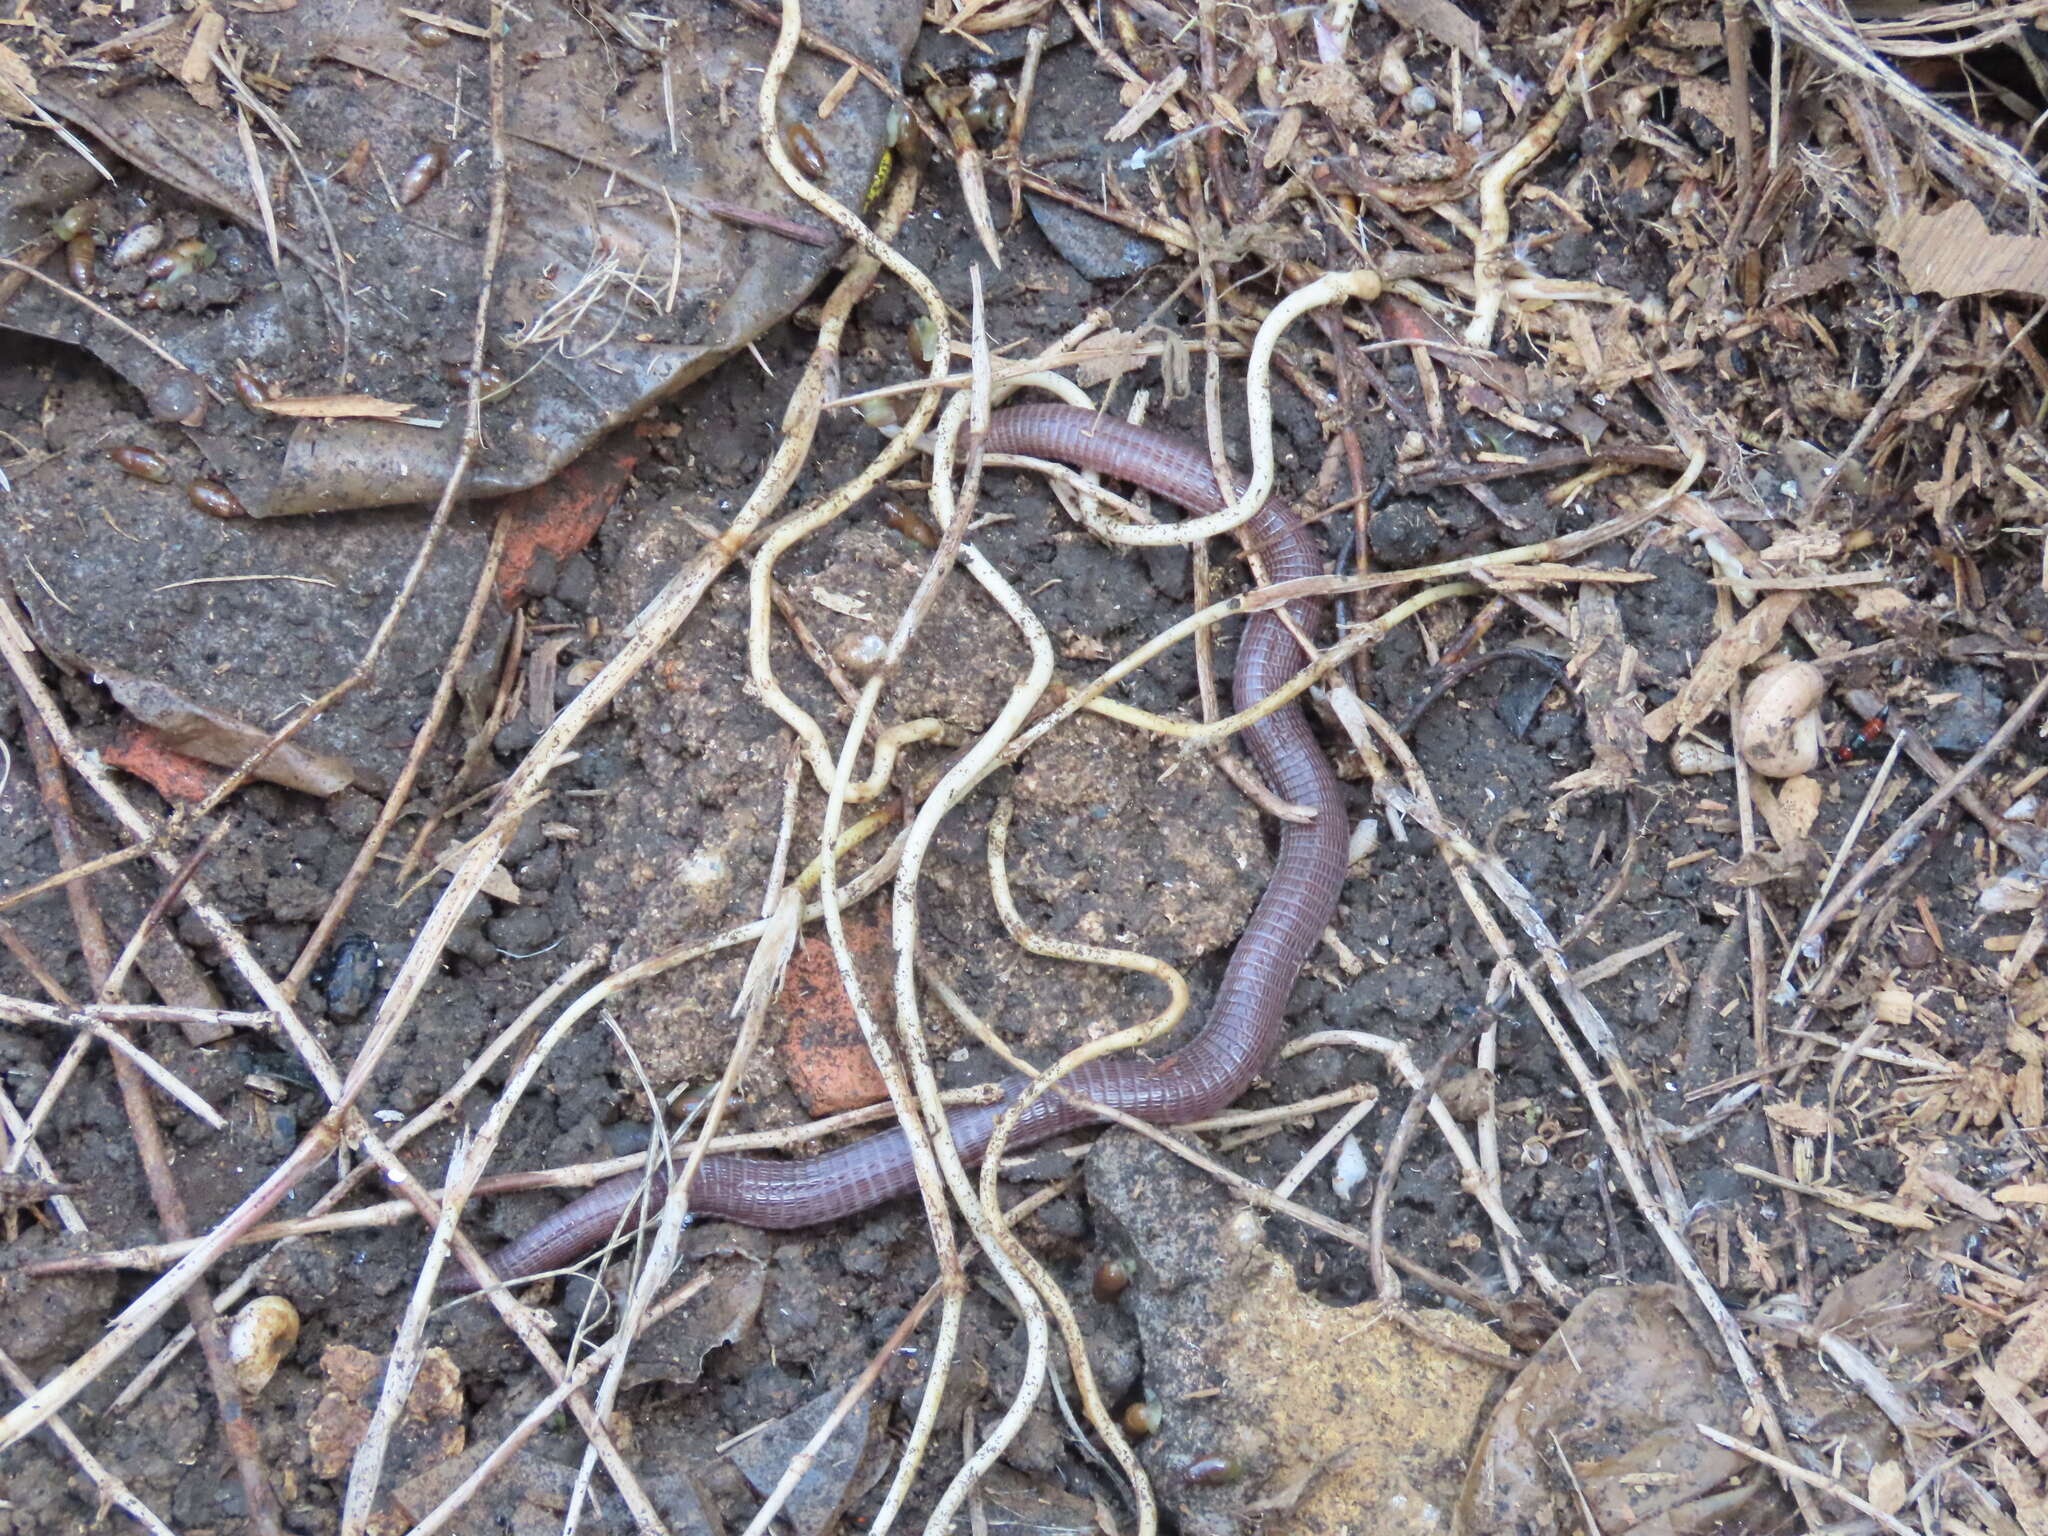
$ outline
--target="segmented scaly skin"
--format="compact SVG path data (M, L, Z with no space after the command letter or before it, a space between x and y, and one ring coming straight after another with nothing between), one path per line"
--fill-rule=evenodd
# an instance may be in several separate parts
M1274 874L1241 936L1201 1031L1178 1052L1152 1063L1119 1056L1088 1064L1062 1081L1066 1093L1163 1125L1199 1119L1221 1111L1241 1094L1279 1046L1291 987L1335 909L1346 872L1348 829L1340 784L1299 707L1290 705L1267 716L1241 733L1267 783L1280 799L1315 811L1313 822L1283 823ZM707 1156L689 1192L692 1212L762 1228L796 1229L858 1212L915 1189L916 1179L903 1132L892 1129L812 1159L787 1160L738 1155ZM994 412L986 441L987 450L1060 461L1141 486L1199 516L1224 505L1205 452L1192 442L1062 405L1027 405ZM499 1276L511 1279L564 1266L609 1238L641 1184L637 1172L597 1186L502 1249L492 1260ZM1305 657L1277 611L1250 617L1238 648L1233 696L1242 711L1294 677ZM1309 532L1278 499L1268 502L1238 533L1275 583L1322 574L1321 560ZM1049 1093L1027 1109L1008 1144L1019 1149L1094 1120L1087 1107ZM1005 1102L955 1109L948 1120L963 1161L979 1161L998 1117L1027 1081L1015 1076L1004 1082ZM1285 610L1305 634L1312 631L1320 604L1299 599ZM665 1197L665 1178L657 1173L649 1192L650 1210Z

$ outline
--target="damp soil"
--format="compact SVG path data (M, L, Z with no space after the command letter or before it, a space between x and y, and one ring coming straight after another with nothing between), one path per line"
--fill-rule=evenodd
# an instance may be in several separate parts
M770 874L789 764L784 730L746 686L744 579L716 585L682 634L590 732L505 857L520 900L479 899L363 1103L374 1120L422 1108L571 960L601 945L627 963L753 917ZM1660 1114L1681 1126L1755 1063L1745 990L1722 944L1739 920L1739 892L1717 877L1741 852L1724 779L1680 779L1657 754L1627 796L1583 796L1555 812L1550 785L1588 760L1570 697L1533 672L1494 666L1430 708L1410 737L1448 813L1516 872L1581 963L1661 937L1667 948L1590 989ZM923 906L929 962L1033 1060L1143 1015L1156 1000L1144 984L1022 955L1007 943L988 891L983 840L996 795L1018 800L1013 876L1027 917L1056 934L1146 949L1188 969L1198 1014L1270 866L1271 827L1209 763L1090 721L971 797L935 845ZM743 1524L753 1496L720 1445L855 1375L935 1276L922 1218L902 1204L813 1231L776 1235L703 1229L688 1240L732 1309L729 1338L658 1335L622 1404L633 1451L678 1530ZM528 601L528 639L568 636L558 694L743 497L764 465L809 336L791 323L660 409L647 461L589 550L548 571ZM1424 832L1385 825L1291 1001L1291 1028L1363 1030L1399 1039L1426 1065L1487 995L1491 959ZM704 1081L724 1064L743 955L737 950L638 986L556 1052L512 1122L500 1166L550 1166L636 1151L649 1135L645 1088ZM1662 1276L1664 1262L1602 1157L1600 1135L1533 1022L1507 1011L1501 1037L1504 1201L1568 1285ZM342 1482L320 1473L304 1427L332 1391L330 1350L386 1347L421 1253L423 1233L403 1225L299 1241L268 1272L305 1321L297 1348L250 1411L294 1530L333 1530ZM1113 553L1076 530L1039 482L992 472L975 541L1032 602L1062 649L1060 680L1073 684L1182 615L1189 581L1178 560ZM288 969L374 815L374 797L354 788L325 801L264 784L240 793L204 879L275 974ZM152 1028L149 1049L231 1118L225 1133L171 1115L167 1131L195 1226L228 1211L318 1116L318 1092L277 1044L250 1034L206 1050ZM183 1532L240 1529L240 1494L197 1360L186 1352L134 1403L110 1412L119 1370L72 1410L97 1450ZM1728 1168L1771 1161L1760 1117L1670 1149L1697 1215L1691 1237L1735 1306L1759 1300L1758 1273L1826 1281L1857 1261L1852 1236L1823 1219L1800 1256L1778 1199ZM827 652L888 630L924 552L874 499L783 561L779 577ZM991 334L1050 339L1104 305L1120 323L1198 321L1173 269L1090 283L1026 221L1006 235L1004 271L984 274ZM160 1236L105 1061L92 1057L40 1137L101 1245ZM970 730L988 721L1023 664L1021 645L992 604L955 582L889 702L895 719L932 715ZM274 594L253 583L213 588L198 611L137 600L127 618L138 644L178 667L211 667L201 629L261 635L267 676L326 681L346 635L279 622ZM1422 1137L1403 1166L1387 1237L1403 1254L1485 1291L1501 1283L1492 1241L1441 1144ZM1623 622L1656 700L1714 634L1712 572L1694 546L1653 539L1635 558L1654 583L1618 589ZM7 1283L0 1343L29 1374L43 1377L87 1346L143 1278L96 1275ZM427 1331L458 1373L468 1445L493 1444L541 1391L531 1362L481 1307L446 1309ZM53 595L127 578L131 510L157 489L85 476L43 494L79 528L60 567L15 572ZM0 353L0 426L40 440L51 396L142 425L142 404L83 355L10 343ZM1032 1221L1033 1244L1077 1294L1103 1254L1086 1137L1018 1159L1018 1180L1085 1175ZM69 1461L41 1440L0 1457L0 1533L80 1530L94 1503ZM1244 1102L1263 1106L1368 1081L1381 1099L1356 1132L1369 1157L1387 1141L1408 1094L1378 1057L1326 1048L1276 1065ZM205 532L247 544L251 569L304 569L324 538L363 537L399 565L423 526L417 508ZM1409 565L1504 542L1498 526L1452 497L1382 507L1371 527L1381 561ZM15 889L57 868L12 693L0 706L13 771L0 792L0 888ZM1980 971L1935 946L1889 958L1956 999L1942 1053L1960 1061L1999 1047L2005 1023ZM998 1414L1020 1369L1022 1332L1004 1305L972 1291L954 1389ZM900 243L964 311L976 257L950 178L941 176ZM1372 1293L1362 1254L1278 1219L1265 1232L1311 1294L1342 1307ZM849 389L902 374L911 301L886 285L860 311L844 354ZM380 863L347 925L395 967L432 897ZM1008 1454L1011 1471L1116 1500L1046 1401ZM441 643L423 639L407 675L376 678L360 728L366 758L402 750ZM1085 138L1119 111L1112 88L1069 48L1040 74L1040 113ZM1587 274L1634 291L1662 291L1666 263L1628 210L1586 253ZM556 1507L581 1442L559 1421L534 1440L498 1517ZM1281 487L1307 490L1326 451L1316 408L1282 385L1276 396ZM1395 715L1432 685L1429 650L1410 627L1372 654L1370 694ZM1125 1309L1091 1301L1082 1310L1110 1393L1141 1392L1145 1363ZM1922 854L1931 916L1951 935L1968 927L1969 849L1937 837ZM65 1051L61 1036L0 1028L0 1071L16 1104L32 1103ZM8 915L74 993L87 990L63 901L46 897ZM737 1128L770 1129L805 1118L768 1049L746 1075ZM1268 1183L1327 1129L1328 1114L1237 1146L1223 1160ZM820 493L874 448L866 427L835 417L794 496ZM466 709L428 760L403 836L448 793L477 713ZM1122 694L1147 709L1184 708L1197 686L1185 647L1148 668ZM926 1018L948 1084L986 1082L1000 1068L935 1007ZM1876 768L1862 760L1828 770L1816 840L1834 846ZM784 638L775 665L789 692L823 720L848 713L815 667ZM915 1348L889 1364L875 1434L899 1433L924 1385ZM367 1011L337 1017L319 983L300 999L324 1046L344 1063L367 1032ZM536 1193L481 1203L473 1232L486 1245L519 1232L560 1198ZM76 674L59 694L87 742L110 740L119 720L105 690ZM111 929L132 929L155 889L128 869L95 882ZM231 1008L256 1005L189 919L174 932ZM8 1266L60 1252L51 1232L23 1212L8 1217ZM1895 1187L1887 1151L1841 1147L1844 1184ZM523 715L489 744L490 779L508 772L536 735ZM1358 1222L1371 1185L1340 1199L1325 1168L1299 1198ZM1395 431L1375 412L1360 431L1375 477L1393 464ZM438 633L453 628L467 587L454 579L421 599ZM1155 399L1155 422L1199 434L1198 401ZM582 1293L548 1286L532 1294L566 1328ZM441 1169L454 1142L446 1129L419 1144L415 1168ZM472 561L488 527L480 516L455 529L451 547ZM1988 712L1997 715L2002 678L1964 665ZM928 783L946 754L916 747L906 772ZM1535 506L1541 485L1499 484L1509 505ZM326 1183L313 1178L277 1210L301 1212ZM81 796L82 820L108 848L115 836ZM447 824L453 842L482 826L475 807ZM34 990L13 960L0 956L7 991ZM942 1479L959 1450L941 1436L931 1463ZM817 832L807 797L795 847ZM1377 813L1354 781L1353 817ZM914 482L889 497L920 511Z

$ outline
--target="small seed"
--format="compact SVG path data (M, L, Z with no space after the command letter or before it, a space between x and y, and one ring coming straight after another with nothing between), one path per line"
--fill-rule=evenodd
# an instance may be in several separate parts
M234 494L218 481L203 479L192 482L188 488L188 499L194 507L214 517L225 520L247 517L246 509Z
M127 444L108 449L108 456L116 466L129 475L158 484L168 484L172 478L171 464L162 454L141 445Z
M784 141L791 158L805 175L814 179L825 176L829 170L829 162L815 136L805 124L794 123L785 128Z
M433 186L447 166L447 150L436 144L418 156L407 168L398 181L396 195L400 206L407 206L419 200Z
M164 227L158 220L148 219L131 226L117 239L108 254L108 265L117 268L129 267L145 259L157 250L164 240Z
M452 39L453 35L449 29L439 24L422 20L414 22L408 29L409 35L416 44L424 48L434 49L446 46Z
M1125 1408L1121 1417L1126 1432L1134 1438L1145 1438L1157 1433L1163 1422L1163 1409L1155 1399L1148 1395L1142 1399L1131 1403Z
M1109 1258L1102 1261L1095 1269L1092 1280L1092 1293L1098 1302L1109 1302L1118 1298L1129 1285L1132 1277L1128 1264L1119 1258Z
M1390 46L1382 55L1379 63L1378 76L1381 89L1389 97L1403 97L1414 87L1413 77L1398 46Z
M91 198L73 204L51 222L51 233L55 238L67 242L79 235L89 231L99 211L98 202Z
M230 376L230 384L238 399L251 410L261 410L265 403L276 397L275 387L254 373L246 370L238 370Z
M1242 1465L1234 1458L1226 1456L1206 1456L1189 1463L1182 1473L1183 1481L1193 1486L1211 1487L1233 1485L1243 1477Z
M66 243L67 273L73 286L81 292L90 291L96 284L96 246L90 232L81 232L70 237Z
M941 541L939 530L925 517L893 500L884 500L880 505L884 522L888 527L928 549L936 549Z

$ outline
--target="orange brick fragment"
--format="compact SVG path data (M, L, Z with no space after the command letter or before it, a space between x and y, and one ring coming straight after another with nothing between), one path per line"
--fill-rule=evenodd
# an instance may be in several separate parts
M196 804L204 800L227 776L221 769L168 747L155 729L131 720L121 723L114 741L102 754L103 761L145 780L168 801Z
M821 933L801 943L790 963L777 1009L788 1025L778 1051L788 1083L813 1116L831 1115L882 1101L887 1096L834 963L829 941ZM870 1007L885 1019L889 1016L892 958L887 925L878 921L854 921L847 924L847 936Z
M544 550L561 561L586 547L622 494L628 479L645 452L646 423L638 423L611 434L545 483L503 498L497 505L508 519L507 539L497 578L497 596L507 609L516 607L525 597L525 584L538 551Z

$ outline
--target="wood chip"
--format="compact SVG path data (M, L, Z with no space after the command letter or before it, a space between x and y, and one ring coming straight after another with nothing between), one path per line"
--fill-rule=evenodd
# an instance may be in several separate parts
M1123 116L1103 135L1107 142L1120 142L1129 138L1141 129L1187 81L1186 69L1177 66L1174 70L1142 91Z
M1991 234L1978 208L1966 201L1958 201L1931 213L1909 213L1885 220L1877 232L1880 243L1897 254L1902 278L1917 291L1931 291L1948 298L2009 291L2048 299L2048 237Z
M1648 735L1661 743L1682 730L1692 729L1724 705L1732 687L1744 668L1777 645L1787 622L1804 602L1803 592L1774 592L1712 641L1672 700L1650 712L1642 722Z
M410 416L415 409L414 405L390 401L359 393L301 397L286 397L252 403L265 412L289 417L319 419L373 419L397 421Z
M1915 1165L1914 1173L1919 1182L1934 1195L1983 1221L1999 1223L2007 1219L2005 1213L1981 1192L1953 1175L1923 1163Z
M1730 1165L1739 1175L1783 1189L1809 1196L1841 1210L1892 1226L1910 1230L1932 1230L1937 1225L1932 1218L1891 1201L1859 1196L1829 1187L1785 1178L1753 1165L1738 1162Z
M1990 1367L1978 1366L1972 1370L1972 1377L1983 1394L1986 1405L1994 1411L2037 1461L2048 1461L2048 1431L2032 1416L2018 1395L2019 1382Z
M9 115L29 115L31 111L31 100L37 87L36 78L32 69L12 47L0 46L0 112Z
M2023 1386L2035 1383L2048 1369L2048 1308L2037 1307L2024 1317L1994 1357L1994 1367L2001 1375Z

